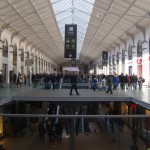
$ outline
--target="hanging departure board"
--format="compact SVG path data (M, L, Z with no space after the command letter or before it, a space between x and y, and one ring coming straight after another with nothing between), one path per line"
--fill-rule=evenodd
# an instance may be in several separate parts
M67 58L76 58L77 44L77 25L75 24L66 24L65 27L65 39L64 52L65 50L64 55L64 57Z

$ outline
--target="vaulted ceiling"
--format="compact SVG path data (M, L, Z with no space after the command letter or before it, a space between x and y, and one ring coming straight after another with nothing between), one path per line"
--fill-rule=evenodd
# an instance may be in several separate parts
M0 0L0 26L4 25L8 25L7 29L16 34L21 38L25 38L26 41L30 41L32 45L43 51L44 54L52 59L57 63L60 64L64 63L69 60L64 58L64 32L65 24L73 23L77 24L78 28L77 49L78 53L77 57L81 63L88 63L94 60L100 56L103 50L111 49L116 43L118 44L122 43L120 39L128 39L127 33L136 34L134 33L138 32L137 26L144 27L150 24L150 0L85 0Z

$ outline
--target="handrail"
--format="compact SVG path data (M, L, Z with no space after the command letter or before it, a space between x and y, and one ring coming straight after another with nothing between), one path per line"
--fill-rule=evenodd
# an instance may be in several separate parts
M57 118L55 117L60 118L150 118L150 115L139 114L131 115L63 115L57 114L59 115L54 114L56 115L52 114L0 114L0 116L5 117L42 117Z

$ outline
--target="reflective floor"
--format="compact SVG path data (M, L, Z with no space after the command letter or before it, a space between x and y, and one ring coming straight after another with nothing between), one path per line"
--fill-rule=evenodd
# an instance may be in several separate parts
M81 133L80 132L78 136L75 135L74 145L74 149L77 150L84 150L82 149L91 150L128 150L131 144L131 132L127 129L129 128L125 127L123 133L115 133L114 138L111 132L106 133L100 132L96 127L96 133L88 133L88 135ZM51 149L62 150L70 150L70 140L68 137L67 139L64 133L64 135L61 143L56 141L58 140L56 138L53 143L49 143L48 141L48 137L46 135L45 137L45 141L40 141L37 131L36 134L35 132L33 137L32 138L28 132L27 133L27 134L22 137L12 138L4 138L1 142L4 146L6 150L34 150L32 149L41 150L47 150ZM139 138L137 144L139 148L139 150L145 150L145 145Z
M12 94L14 96L18 95L19 96L26 96L37 97L41 96L41 98L44 97L49 97L53 98L56 97L61 99L64 98L78 98L80 100L83 98L89 97L89 99L93 97L97 98L100 97L114 98L119 97L133 97L139 101L144 102L149 108L150 101L149 96L150 98L150 89L144 86L142 90L138 90L133 89L130 87L124 91L120 90L119 88L116 92L115 90L113 95L108 94L107 95L105 91L94 91L90 89L79 89L79 90L80 95L76 97L75 92L73 96L69 96L69 89L62 90L58 89L56 90L34 89L26 87L21 87L23 88L17 88L9 89L8 92L4 87L1 91L1 95L3 93L2 90L7 91L6 95L9 93L11 98ZM128 150L132 142L131 137L131 133L130 128L129 130L127 126L124 127L123 132L120 132L116 131L114 135L111 133L109 125L107 132L104 132L100 131L98 127L96 125L96 133L94 133L92 129L91 132L87 134L83 133L81 133L77 136L75 135L74 145L74 149L77 150L85 150L83 149L90 150ZM18 138L11 137L2 139L0 143L2 143L4 146L6 150L34 150L32 149L41 150L47 150L51 149L62 150L70 150L70 138L66 137L65 130L63 134L63 139L61 143L59 143L56 138L53 143L49 143L48 141L48 137L46 136L44 142L40 141L38 133L36 130L33 137L30 136L29 129L27 129L26 134L22 137L16 137ZM139 148L139 150L145 150L145 143L138 139L137 144ZM4 99L3 98L0 102L6 103ZM100 111L103 112L104 110Z
M129 149L131 144L132 144L131 130L125 125L122 132L118 130L114 130L116 131L112 135L111 128L108 122L107 126L107 130L106 132L100 128L99 128L95 122L96 121L93 121L89 123L90 131L87 135L87 133L79 133L78 136L74 133L74 150L85 150L83 149L90 150L127 150ZM2 139L0 143L3 144L6 149L7 150L34 150L32 149L41 150L47 150L51 149L62 150L70 150L70 138L66 136L66 133L64 129L63 131L63 137L62 142L58 142L56 137L54 135L53 138L54 142L49 143L47 135L45 135L45 139L44 141L40 141L37 128L34 131L33 137L32 135L31 137L30 132L28 128L27 128L24 136L20 137L19 134L17 138L11 137ZM145 150L146 145L145 144L142 140L138 138L137 143L139 150ZM102 114L106 112L108 108L104 107L100 107L99 109L101 113Z

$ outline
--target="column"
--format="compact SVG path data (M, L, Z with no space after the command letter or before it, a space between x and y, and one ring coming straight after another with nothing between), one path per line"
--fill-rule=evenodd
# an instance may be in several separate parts
M40 67L39 64L40 60L41 59L37 58L37 73L39 74L40 73L39 68Z
M21 74L21 51L19 49L21 48L18 48L17 53L17 73L20 72Z
M36 67L35 56L33 56L33 64L34 72L32 73L36 74Z
M8 80L7 78L8 84L10 80L9 79L9 72L12 71L13 71L13 47L9 46L8 49Z
M142 63L142 68L143 66L142 71L142 77L145 79L145 83L144 84L148 85L149 80L148 82L149 79L150 81L149 76L149 53L148 42L144 42L142 46L143 50Z
M132 68L133 70L131 71L135 74L137 74L137 54L136 47L133 47L132 50L133 53L132 58L133 63L131 64L133 64ZM134 52L135 52L135 53L134 54Z

